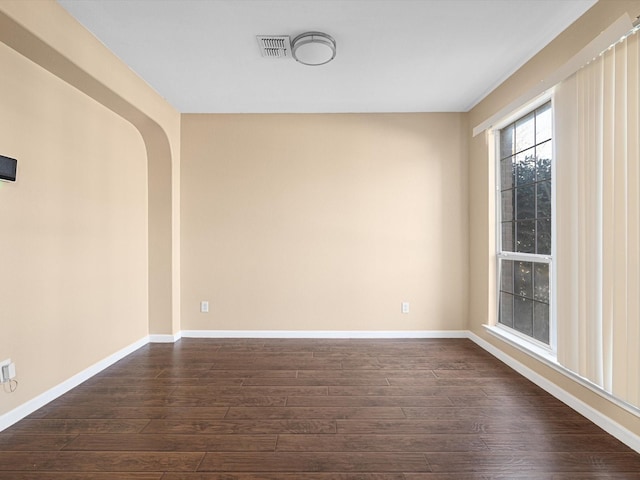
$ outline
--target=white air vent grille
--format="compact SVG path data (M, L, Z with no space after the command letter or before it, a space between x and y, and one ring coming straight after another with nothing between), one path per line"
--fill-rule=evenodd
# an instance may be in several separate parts
M257 36L259 46L262 57L269 58L287 58L291 57L290 40L289 36Z

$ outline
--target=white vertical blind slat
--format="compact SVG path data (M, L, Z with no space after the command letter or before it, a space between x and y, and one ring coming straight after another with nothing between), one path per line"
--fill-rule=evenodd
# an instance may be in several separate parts
M612 71L608 73L612 80L614 93L612 97L613 117L609 133L612 137L613 187L613 226L612 230L613 242L613 250L610 255L613 272L611 331L611 351L604 359L610 359L608 366L611 372L611 391L623 397L627 397L626 369L613 367L626 364L628 314L627 307L628 229L628 186L627 182L628 174L627 114L628 108L627 87L627 45L620 43L606 54L613 58Z
M625 344L626 356L626 368L622 370L626 373L627 401L635 405L640 405L640 36L636 34L628 38L627 43L627 147L628 163L627 167L628 213L628 240L627 305L627 335Z
M556 193L556 269L562 273L556 287L557 300L557 337L559 346L557 353L558 362L574 372L580 371L578 348L562 348L572 341L577 344L577 338L580 331L580 315L584 310L580 303L585 300L580 294L583 290L583 283L577 267L580 255L580 244L579 225L581 220L578 206L584 201L577 186L584 180L578 167L578 158L583 156L584 146L577 143L579 118L577 108L577 76L573 75L557 87L554 99L554 123L556 127L555 138L562 137L562 142L556 141L556 149L555 153L556 163L555 177L557 186Z
M614 315L614 293L617 281L615 274L615 238L615 181L616 169L615 154L616 150L614 130L615 122L615 80L615 57L612 49L600 57L600 62L594 62L594 66L602 65L599 74L602 79L602 90L599 95L597 90L594 94L598 96L602 105L602 123L598 130L602 138L601 176L602 180L602 312L602 336L600 340L602 344L602 353L593 361L599 361L602 369L602 385L608 391L612 391L611 364ZM588 66L584 73L591 73Z

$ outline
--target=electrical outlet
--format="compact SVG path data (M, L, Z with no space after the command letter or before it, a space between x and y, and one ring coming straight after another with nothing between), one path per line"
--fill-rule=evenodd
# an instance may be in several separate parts
M16 376L16 372L15 363L11 362L11 358L0 363L0 383L6 383L15 378Z
M208 313L209 311L209 302L207 301L201 301L200 306L200 312L203 313Z
M410 306L409 302L402 302L401 307L401 312L404 314L408 314L410 310Z

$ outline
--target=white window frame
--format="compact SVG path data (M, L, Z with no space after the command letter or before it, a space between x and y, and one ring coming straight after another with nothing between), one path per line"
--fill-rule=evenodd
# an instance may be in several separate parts
M554 260L556 256L556 161L555 113L552 89L512 113L493 126L489 131L492 149L490 155L494 165L495 239L496 253L495 260L496 276L495 281L496 293L495 298L496 316L492 323L492 332L526 349L550 359L555 359L557 350L557 321L556 296L556 274ZM552 194L551 205L551 255L544 255L514 252L506 252L502 250L502 214L501 191L500 152L500 130L528 114L548 102L551 102L552 130L551 146L552 150L551 177L551 190ZM548 345L499 322L501 278L500 260L523 261L549 264L549 341Z

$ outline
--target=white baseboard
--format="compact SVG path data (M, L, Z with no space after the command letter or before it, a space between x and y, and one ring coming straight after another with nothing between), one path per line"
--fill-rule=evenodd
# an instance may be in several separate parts
M43 393L8 412L0 417L0 432L14 424L50 402L64 394L121 359L145 345L149 342L149 337L145 337L141 339L98 362Z
M185 330L181 332L181 338L268 338L305 339L390 339L413 338L467 338L468 334L467 330L451 330L433 331L429 330L419 331L348 331L284 330Z
M640 453L640 437L571 394L545 378L472 332L466 332L469 339L531 381L567 405L634 450Z
M174 343L181 338L181 332L174 334L153 334L149 335L149 343Z

